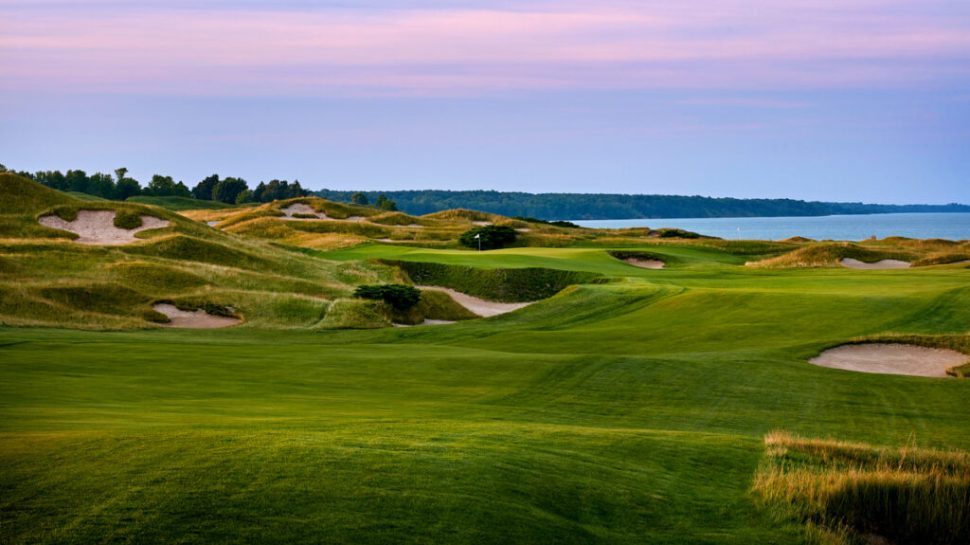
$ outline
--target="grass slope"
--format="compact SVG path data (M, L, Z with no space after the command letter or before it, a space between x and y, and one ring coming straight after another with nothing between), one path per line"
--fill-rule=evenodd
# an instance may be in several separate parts
M611 257L609 247L521 248L476 252L369 244L337 251L291 251L182 220L174 228L132 248L98 248L32 238L0 245L0 301L22 301L23 310L41 318L77 312L77 301L98 300L76 319L102 317L138 298L174 293L219 304L240 303L248 326L217 331L155 330L112 332L0 327L0 543L401 543L812 543L801 513L765 505L751 487L767 461L763 439L772 430L881 445L970 450L966 418L970 381L855 373L812 366L805 360L835 343L888 336L962 345L970 318L970 269L957 265L880 272L834 268L764 269L743 266L751 255L773 255L800 243L702 242L619 244L626 251L648 251L668 261L666 270L643 270ZM392 328L372 301L332 299L356 279L397 280L396 271L372 263L382 259L463 267L474 279L497 270L539 269L600 276L607 281L569 286L550 298L510 314L444 326ZM462 317L442 300L427 302L437 313Z

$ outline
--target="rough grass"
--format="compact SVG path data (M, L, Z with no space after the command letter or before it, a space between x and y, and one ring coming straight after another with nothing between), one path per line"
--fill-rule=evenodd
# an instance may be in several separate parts
M771 433L765 439L767 459L756 475L753 490L765 505L787 510L805 522L826 530L834 541L848 542L855 536L879 536L892 542L934 545L955 545L970 542L970 456L965 452L949 452L911 447L897 448L877 448L865 444L793 437L784 433Z
M235 208L235 206L217 201L201 200L192 198L173 196L161 197L139 196L127 198L127 202L157 206L169 210L177 212L192 210L223 210Z
M441 264L404 261L385 261L385 263L399 267L406 273L412 282L418 285L430 285L448 287L464 293L496 301L509 302L533 301L550 297L570 285L595 281L599 276L594 274L537 268L503 269L485 269Z

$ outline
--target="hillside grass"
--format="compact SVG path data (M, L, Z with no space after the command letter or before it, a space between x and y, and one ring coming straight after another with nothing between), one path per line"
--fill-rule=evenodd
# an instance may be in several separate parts
M144 196L135 196L127 198L127 202L156 206L177 212L189 210L223 210L235 208L235 205L227 204L219 201L203 200L185 197L171 196L162 197Z

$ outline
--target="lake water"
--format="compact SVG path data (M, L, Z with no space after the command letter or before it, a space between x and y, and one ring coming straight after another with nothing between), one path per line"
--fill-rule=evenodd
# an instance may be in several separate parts
M970 239L970 213L904 213L900 214L845 215L802 217L698 218L603 220L577 220L573 222L585 227L604 228L646 227L657 228L677 228L726 239L778 240L798 236L821 240L862 240L874 236L881 238L896 236L915 238L939 238L955 240Z

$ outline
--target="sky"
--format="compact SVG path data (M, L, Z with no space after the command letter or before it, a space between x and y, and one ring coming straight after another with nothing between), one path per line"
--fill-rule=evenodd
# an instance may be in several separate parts
M785 198L886 203L970 203L970 3L966 0L523 0L303 1L0 0L0 163L19 170L81 169L107 173L122 165L144 183L156 172L193 184L210 173L242 177L253 183L274 178L294 180L314 189L488 189L536 192L601 192Z

